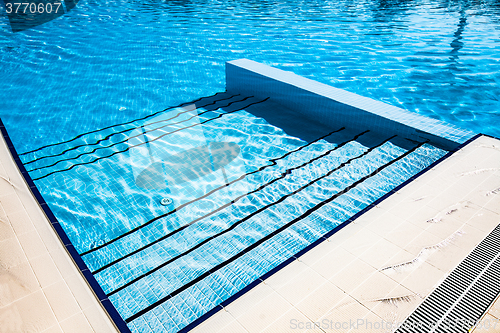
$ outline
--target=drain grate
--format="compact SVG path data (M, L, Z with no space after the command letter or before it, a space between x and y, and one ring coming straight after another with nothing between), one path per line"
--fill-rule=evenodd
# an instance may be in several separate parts
M488 308L500 293L500 225L498 225L448 276L401 325L396 331L397 333L424 332L434 333L449 332L468 332L477 323ZM491 323L492 327L497 323Z

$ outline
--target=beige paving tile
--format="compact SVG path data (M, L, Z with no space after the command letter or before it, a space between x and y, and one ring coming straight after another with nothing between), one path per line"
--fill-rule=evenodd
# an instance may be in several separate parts
M0 267L0 307L6 306L38 290L39 290L39 285L32 270L30 265L26 262L19 264L19 265L7 268Z
M6 219L4 220L8 221L7 214L1 203L0 204L0 219Z
M8 214L8 218L14 230L17 235L21 235L27 232L30 232L34 230L34 226L31 220L26 211L22 210L23 211L12 212Z
M216 313L208 320L197 326L192 332L207 333L216 333L221 331L227 326L237 321L230 313L225 310L221 310ZM240 326L242 325L237 324Z
M7 217L0 217L0 242L7 240L12 239L16 237L15 233Z
M337 242L327 241L321 242L321 246L317 246L302 256L298 259L305 264L311 266L324 257L328 255L333 252L338 250L340 246Z
M20 187L25 183L21 176L14 162L11 158L10 152L8 150L2 136L0 143L0 155L2 158L2 175L9 180L9 182L13 183L16 188Z
M95 306L95 297L93 293L87 285L80 273L74 272L76 273L70 276L64 276L64 280L68 286L75 298L81 309L86 309Z
M415 238L404 247L404 250L416 256L420 254L423 249L434 246L438 244L443 241L443 239L427 231L425 231L415 236Z
M306 269L299 273L293 276L289 276L288 283L275 290L276 292L289 302L295 304L299 302L316 289L320 285L328 281L325 278L311 268L307 267Z
M314 262L315 263L309 266L315 271L327 279L331 278L341 270L345 268L350 265L352 261L357 258L352 254L343 248L339 247L325 256Z
M357 320L353 325L354 327L348 332L353 333L369 333L378 332L382 333L391 332L392 323L384 321L384 320L375 314L370 311L365 317Z
M358 232L351 237L348 241L343 243L341 246L343 248L354 255L357 256L364 252L378 241L377 234L373 232L366 228L364 228Z
M46 247L49 252L56 252L65 251L63 246L60 240L50 225L46 225L49 223L46 221L38 221L44 224L36 227L39 234ZM38 222L34 221L35 225Z
M232 312L232 308L227 309L238 321L244 328L250 332L260 332L275 321L278 318L282 316L287 312L292 309L292 306L276 292L272 292L270 295L260 300L260 302L255 303L246 310L244 314L237 316Z
M396 216L390 212L388 212L369 224L366 228L380 236L383 237L396 229L400 224L404 222L404 219Z
M274 293L274 290L269 286L263 283L262 282L250 291L246 293L230 304L231 305L225 308L236 318L246 313L252 307L267 297Z
M495 194L491 195L491 199L483 207L498 214L500 214L500 192L496 192Z
M74 276L77 272L79 274L78 270L76 266L65 249L61 245L61 247L58 251L53 250L49 252L49 253L61 275L65 278Z
M51 327L43 331L43 333L63 333L63 331L59 324L56 325Z
M365 219L376 220L380 218L388 212L388 208L383 205L378 205L369 210L369 216L367 215L363 215L358 218L362 219ZM358 229L356 230L360 230L363 225L361 224L357 224Z
M364 228L370 224L375 220L375 218L366 214L363 214L354 220L349 223L355 225L358 227L362 227ZM372 208L374 209L378 208L376 207Z
M30 260L30 263L33 269L41 287L44 288L53 284L58 281L62 281L62 277L57 268L52 258L48 252Z
M493 147L499 144L493 139L485 137L482 137L477 139L472 143L463 149L463 151L456 157L470 163L473 165L487 161L492 154L497 154L497 150Z
M377 269L361 260L356 258L351 264L336 274L328 280L330 281L346 293L350 293L371 276L377 272Z
M410 253L403 249L402 249L394 256L382 266L377 270L389 276L397 282L401 282L400 275L399 273L407 270L407 266L409 266L413 262L416 257L414 254ZM424 260L417 260L413 265L417 265Z
M476 186L471 192L469 200L475 204L482 207L486 207L492 200L497 199L500 194L498 190L500 187L500 175L492 174L488 179L481 183ZM498 214L500 212L496 206L492 207L488 208Z
M283 286L287 285L289 281L290 277L295 276L310 268L306 264L299 260L297 260L284 267L282 270L263 281L263 282L274 290L276 290Z
M37 257L46 252L47 250L38 233L35 229L31 231L22 234L17 237L26 256L29 260Z
M316 321L324 315L329 310L339 303L346 295L343 291L328 281L320 285L313 291L297 303L294 305L298 310L313 321Z
M460 182L452 185L447 189L437 198L428 202L427 205L428 206L435 209L440 212L450 210L451 207L461 202L465 202L467 198L466 196L473 188L468 187Z
M15 189L13 185L8 181L8 177L6 175L5 171L2 166L3 171L2 169L3 172L0 172L0 193L3 195L9 195L15 193Z
M75 299L73 295L64 281L61 280L49 286L43 288L43 291L56 317L60 322L74 315L82 310L79 306Z
M47 219L42 210L34 199L32 194L29 190L25 189L16 189L16 194L24 204L24 211L28 216L36 229L40 231L41 229L46 230L50 228L50 224Z
M435 186L446 188L454 184L458 183L460 184L470 191L472 189L492 175L492 172L484 172L478 171L477 164L471 164L466 161L455 160L455 163L451 164L449 168L440 171L430 182ZM464 191L466 195L468 191Z
M404 219L408 216L408 212L413 212L420 208L424 204L425 204L435 197L426 194L432 190L431 186L425 185L420 187L418 191L412 192L400 192L399 197L401 197L400 202L396 205L390 205L387 207L391 207L389 213L400 219ZM384 205L386 204L384 201Z
M489 314L499 319L500 319L500 297L497 297L496 301L494 303L489 310Z
M16 266L22 263L27 259L21 247L17 238L10 238L0 242L0 265L6 268Z
M498 319L494 317L489 314L486 314L477 325L472 332L475 333L496 333L500 332L500 324L499 319Z
M17 332L41 332L44 330L56 325L57 323L56 319L50 307L41 290L39 290L18 300L5 308L0 309L1 312L8 311L13 316L8 318L7 325L19 326L22 329ZM3 318L2 314L0 312L0 318ZM9 321L13 320L14 324Z
M383 238L377 241L374 245L369 248L359 256L359 258L374 267L378 269L382 268L388 262L398 254L402 249L402 248Z
M350 223L345 227L340 230L330 237L329 240L334 244L342 245L346 241L350 240L351 236L355 234L359 231L363 229L363 226L359 224Z
M427 259L426 257L426 262L443 271L449 272L457 266L468 254L472 249L464 249L457 247L452 244L433 252Z
M350 293L351 296L357 300L362 303L367 300L379 299L384 297L389 294L390 291L396 288L400 284L395 281L386 275L380 272L375 272L366 280Z
M422 204L426 205L437 198L439 198L444 191L448 187L441 187L435 186L431 180L433 174L429 173L425 173L420 180L423 184L414 191L409 190L408 193L404 193L408 199L412 200L415 207L411 207L414 213ZM406 219L407 215L402 215L400 216ZM391 212L393 210L388 208ZM395 210L397 213L398 209ZM409 210L406 212L410 212Z
M401 248L403 248L417 237L421 233L425 230L411 223L404 221L393 229L393 230L383 236L385 239L398 246Z
M292 308L282 316L265 328L261 333L284 333L305 332L308 327L314 327L315 324L307 317L295 308Z
M429 223L427 221L433 218L439 213L443 210L441 208L441 210L433 208L427 205L423 205L417 210L413 212L408 212L408 216L404 219L407 221L425 230L429 227Z
M487 233L465 223L460 229L463 234L459 237L457 237L453 242L454 245L460 248L472 250L475 247L487 236Z
M352 322L356 322L361 319L367 316L370 310L351 297L347 296L341 300L339 304L325 314L319 321L323 324L328 328L323 331L330 332L347 332L352 329Z
M7 215L24 210L24 207L20 200L18 196L14 193L14 194L5 195L1 195L0 198L0 202L2 205Z
M15 304L11 304L4 307L4 306L0 307L0 325L2 332L11 333L23 332L24 328L23 320L20 312Z
M410 290L416 294L427 295L445 279L447 275L447 273L431 265L426 262L423 262L412 270L407 272L407 277L402 280L401 285L405 287Z
M465 223L469 220L483 208L475 204L471 201L470 202L469 197L468 197L453 208L452 212L448 215L455 219L461 222Z
M418 295L413 294L402 286L398 286L384 299L371 302L366 304L371 310L375 314L391 327L397 326L397 323L402 322L423 302L423 298Z
M88 307L83 310L83 312L87 318L93 329L97 333L117 332L116 328L102 308L102 307L98 306L94 303L93 305Z
M235 321L234 321L219 331L216 332L220 333L248 333L248 332L239 322Z
M60 322L60 325L64 333L89 333L94 332L87 319L83 314L84 313L78 313L65 320Z
M438 238L445 239L447 238L459 230L462 230L465 223L456 220L450 216L445 216L441 222L433 223L429 223L429 226L426 231L437 236Z
M500 224L500 215L493 212L489 210L480 208L476 212L471 218L466 221L467 224L476 228L486 233L491 232L496 226Z

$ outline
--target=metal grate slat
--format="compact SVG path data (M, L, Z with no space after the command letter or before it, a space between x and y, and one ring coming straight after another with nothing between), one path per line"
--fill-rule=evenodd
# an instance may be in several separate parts
M500 274L500 225L498 225L449 275L421 304L403 323L395 332L404 333L423 332L419 325L427 325L432 322L435 326L427 330L429 333L448 332L467 332L473 323L477 322L500 293L500 282L498 278Z

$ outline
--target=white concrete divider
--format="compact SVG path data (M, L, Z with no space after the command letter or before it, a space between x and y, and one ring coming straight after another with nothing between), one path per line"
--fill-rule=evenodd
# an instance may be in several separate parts
M269 97L273 101L293 110L303 117L313 118L322 123L333 127L341 125L346 127L368 129L376 132L398 134L409 139L421 142L427 140L437 147L452 151L460 144L473 137L475 133L444 122L430 118L378 101L321 83L295 74L246 59L239 59L226 63L226 91L233 93L240 93L261 98Z

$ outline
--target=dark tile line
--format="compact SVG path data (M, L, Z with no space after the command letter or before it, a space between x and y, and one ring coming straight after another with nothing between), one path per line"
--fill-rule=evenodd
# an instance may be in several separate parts
M136 134L138 135L131 136L121 141L113 143L111 145L94 148L92 151L80 153L79 155L59 160L49 165L38 167L27 171L31 172L52 167L62 162L76 160L81 157L86 155L90 155L94 153L99 150L110 148L118 145L124 143L133 138L139 137L143 134ZM190 117L190 118L180 121L166 124L151 130L147 130L146 133L155 131L163 128L182 123L186 122L190 120L206 113L215 111L219 108L223 107L227 107L235 103L242 102L254 96L250 96L244 98L240 100L233 101L228 104L227 105L204 111ZM45 158L53 157L59 155L54 155L52 156L42 157L38 160ZM94 143L89 145L82 145L78 147L95 145ZM178 114L179 115L191 111L186 111ZM164 121L158 121L154 123L163 122ZM64 151L70 151L71 148ZM108 135L110 138L113 134ZM239 95L235 95L231 97L238 96ZM177 116L170 118L172 119Z
M31 192L48 219L52 227L57 234L60 240L73 260L79 270L110 317L120 332L125 333L131 333L131 332L127 325L114 306L108 298L72 244L64 230L41 195L30 176L26 170L15 149L4 125L0 118L0 130L10 152L16 164Z
M111 157L117 154L126 152L131 148L139 146L145 144L145 142L132 146L128 146L126 149L114 152L110 155L100 157L92 161L74 164L68 168L54 171L37 178L32 179L35 180L39 180L47 177L54 174L71 170L72 169L77 166L85 165L94 163L99 160ZM157 137L149 142L155 141L167 135L189 128L203 124L216 119L220 118L224 115L232 113L243 110L253 105L257 104L262 103L268 100L270 98L266 98L266 99L256 102L251 103L242 108L231 111L228 111L224 113L220 113L217 117L206 120L202 122L198 123L176 130L172 132L169 132ZM251 96L247 98L254 97Z
M82 147L88 147L97 145L104 141L108 141L111 137L131 131L138 128L138 126L130 128L128 128L121 131L111 133L95 142L96 143L87 143L68 148L64 150L57 154L43 156L32 160L28 162L24 162L25 166L27 165L44 159L51 158L63 155L68 152L76 150ZM39 167L27 171L30 172L51 167L61 162L79 158L81 156L95 152L95 149L94 151L78 155L78 156L60 160L50 165ZM168 121L174 119L183 114L190 112L195 110L186 110L178 112L175 116L173 116L167 119L156 121L142 125L141 128L151 125ZM219 99L207 104L197 107L196 109L200 108L204 108L211 105L215 105L216 103L230 99L240 95L241 94L236 94L227 98ZM98 149L110 148L121 143L123 143L132 138L140 136L141 135L136 135L127 138L126 140L117 142L112 144L108 146L100 147ZM150 130L145 132L149 132L160 129L169 125L173 125L184 122L193 118L188 119L180 122L173 123ZM217 110L217 108L198 113L198 117L199 116L205 113Z
M126 125L132 123L136 121L143 120L154 116L158 114L166 111L172 109L184 106L190 104L195 103L205 98L215 97L217 95L225 92L218 92L213 95L199 98L190 102L180 104L176 106L170 107L165 109L146 116L141 118L135 119L124 123L116 124L106 127L91 131L83 133L69 140L43 146L36 149L19 154L20 156L32 153L43 149L49 147L71 142L85 135L91 134L118 126Z

